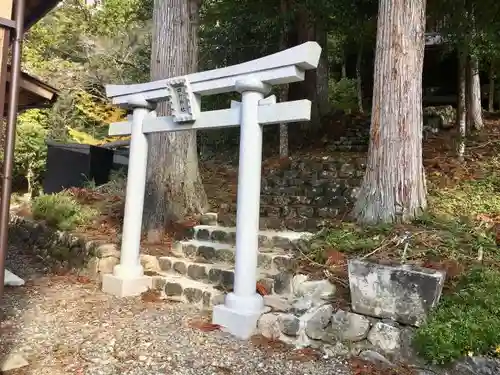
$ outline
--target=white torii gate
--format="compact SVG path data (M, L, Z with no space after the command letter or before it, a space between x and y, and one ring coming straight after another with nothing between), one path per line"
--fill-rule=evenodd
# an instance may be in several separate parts
M213 321L240 338L247 338L251 335L264 308L262 297L256 293L262 150L262 125L306 121L310 120L311 102L307 100L276 103L276 96L265 97L271 90L272 85L285 84L304 80L305 71L317 68L322 48L315 42L308 42L301 45L261 58L234 66L141 84L106 86L106 93L113 103L134 109L130 121L111 124L108 135L131 135L125 210L120 262L111 274L103 276L103 291L122 297L140 294L152 286L152 278L144 275L140 260L140 244L146 177L148 146L147 133L166 132L241 126L237 200L236 245L234 291L226 296L225 304L214 307ZM236 91L242 94L242 102L231 102L231 109L201 112L201 96L222 93ZM155 103L167 100L172 108L172 116L157 117L154 111Z

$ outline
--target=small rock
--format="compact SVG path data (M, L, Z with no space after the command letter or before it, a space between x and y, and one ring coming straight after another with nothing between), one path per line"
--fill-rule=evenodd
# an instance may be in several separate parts
M90 258L85 266L85 268L83 274L87 275L92 278L96 278L98 276L99 270L99 263L100 259L96 257L91 257L93 258Z
M362 352L359 356L361 359L374 363L381 363L391 367L395 365L378 352L370 350L367 350Z
M216 305L220 305L225 303L225 294L217 294L213 296L212 297L211 302L214 306Z
M5 269L4 272L4 285L9 286L23 286L25 283L25 281L16 275L9 271L10 270Z
M453 365L452 370L449 374L458 375L496 375L500 374L500 360L491 358L479 357L467 357L457 362Z
M401 330L397 327L390 323L386 322L378 322L371 330L368 335L368 341L376 347L380 348L383 352L394 352L400 349L401 345Z
M206 213L202 215L201 214L200 223L202 225L217 225L218 215L217 213Z
M279 315L274 313L270 313L268 314L263 314L259 320L257 326L258 331L265 337L271 340L278 340L281 334L280 327L278 321Z
M363 340L363 341L352 343L350 346L350 352L352 356L359 356L361 352L368 350L373 350L374 346L369 342L367 340Z
M304 282L308 280L308 276L307 275L299 274L297 275L295 275L292 280L292 291L294 295L297 295L299 291L300 287Z
M337 339L344 341L348 341L355 342L364 340L367 336L370 328L370 321L366 317L354 313L346 312L342 310L338 310L333 316L331 326L332 332Z
M336 287L327 280L315 280L313 281L305 281L298 285L297 289L293 289L295 290L297 296L306 296L315 301L320 299L323 300L327 300L331 298L335 295Z
M0 369L1 372L5 372L24 367L29 365L29 364L24 357L19 354L10 354L5 358L4 358L1 364Z
M184 291L184 295L189 303L196 303L201 301L203 296L203 292L199 289L195 288L185 288Z
M332 316L333 308L331 305L324 305L306 314L310 314L310 316L305 318L306 320L306 326L305 331L308 337L318 340L322 339L325 335L325 329L328 325Z
M140 259L142 267L143 265L144 271L154 272L158 272L161 271L160 265L158 260L157 257L150 255L141 254Z
M280 330L286 335L291 336L297 336L300 327L300 323L299 319L295 316L290 314L283 314L278 317L278 322Z
M323 346L323 351L327 357L343 357L349 355L350 351L348 347L344 344L340 342L338 342L333 345L328 345L328 344Z
M294 314L298 315L302 315L312 308L313 302L311 299L303 297L298 299L293 303L291 311Z
M289 312L291 309L291 305L285 298L275 295L266 295L262 298L264 298L264 304L272 309L272 311L277 312Z
M278 294L286 294L291 292L292 284L292 274L289 272L281 272L273 276L273 282L274 292Z
M109 274L113 273L113 270L116 265L120 263L119 258L111 257L105 257L107 258L102 258L99 260L99 264L98 269L100 274Z
M120 252L118 249L116 244L102 244L97 247L96 251L97 257L101 258L114 257L119 258L120 256Z
M165 292L167 296L178 296L182 295L183 290L182 286L178 283L172 282L167 282L165 286Z

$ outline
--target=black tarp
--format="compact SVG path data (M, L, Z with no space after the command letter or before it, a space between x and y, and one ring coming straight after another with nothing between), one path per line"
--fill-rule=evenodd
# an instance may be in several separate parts
M60 192L66 188L75 187L82 187L90 181L93 181L97 186L108 182L113 163L114 151L108 149L96 146L81 144L65 144L47 141L48 148L47 153L46 169L43 187L44 192L48 194Z

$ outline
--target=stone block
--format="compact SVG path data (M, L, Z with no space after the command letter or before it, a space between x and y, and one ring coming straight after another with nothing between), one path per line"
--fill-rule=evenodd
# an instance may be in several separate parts
M273 312L288 312L290 311L292 307L289 301L283 297L281 297L277 295L266 295L264 296L263 297L265 306L266 306L270 307Z
M203 295L203 291L199 289L195 288L185 288L184 291L184 295L189 303L196 303L202 301Z
M445 273L441 271L405 265L399 266L386 266L359 260L350 260L348 266L352 308L353 312L365 315L382 318L388 318L404 324L419 326L425 322L429 312L439 301L445 279Z
M172 261L167 257L162 257L158 258L160 269L163 271L170 271L172 267Z
M297 336L300 328L300 323L299 319L295 316L291 314L283 314L278 317L278 324L281 332L286 335L289 336Z
M27 361L22 355L18 354L10 354L1 360L0 367L0 372L4 373L25 367L30 365Z
M157 257L150 255L145 254L141 254L140 256L140 260L141 264L146 272L158 272L161 270L159 262Z
M398 327L391 323L387 322L377 322L371 330L368 335L368 341L373 345L378 348L387 353L394 353L398 351L401 347L401 331Z
M498 359L482 357L467 357L457 362L452 366L452 370L445 375L496 375L500 374L500 360Z
M333 308L331 305L325 305L321 306L313 311L307 313L309 316L304 317L305 323L305 331L308 337L312 339L320 340L324 338L325 334L325 329L330 322L332 316Z
M126 279L118 277L112 274L103 275L102 284L102 288L103 292L113 295L117 297L123 297L136 296L140 295L144 292L152 288L152 278L147 276L143 276L134 278L128 278Z
M258 321L257 326L258 332L263 336L271 340L279 340L281 333L279 321L279 314L273 313L269 313L267 314L263 314Z
M342 341L358 342L364 340L367 336L371 325L369 320L364 316L358 314L347 312L339 309L333 316L331 326L329 330L333 338L336 338Z
M218 216L217 213L206 213L202 215L201 214L200 223L200 224L205 225L217 225Z

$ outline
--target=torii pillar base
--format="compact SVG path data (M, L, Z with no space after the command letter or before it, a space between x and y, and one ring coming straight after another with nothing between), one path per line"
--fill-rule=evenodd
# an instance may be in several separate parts
M125 297L137 296L143 293L152 288L152 278L148 276L142 276L129 278L125 278L121 276L117 276L113 274L104 274L102 280L102 292L113 295L120 298Z
M237 296L233 293L229 293L226 297L225 304L215 306L213 310L212 319L212 323L220 325L222 330L229 333L239 339L246 340L255 334L258 321L261 316L264 312L264 306L261 295L241 297Z

